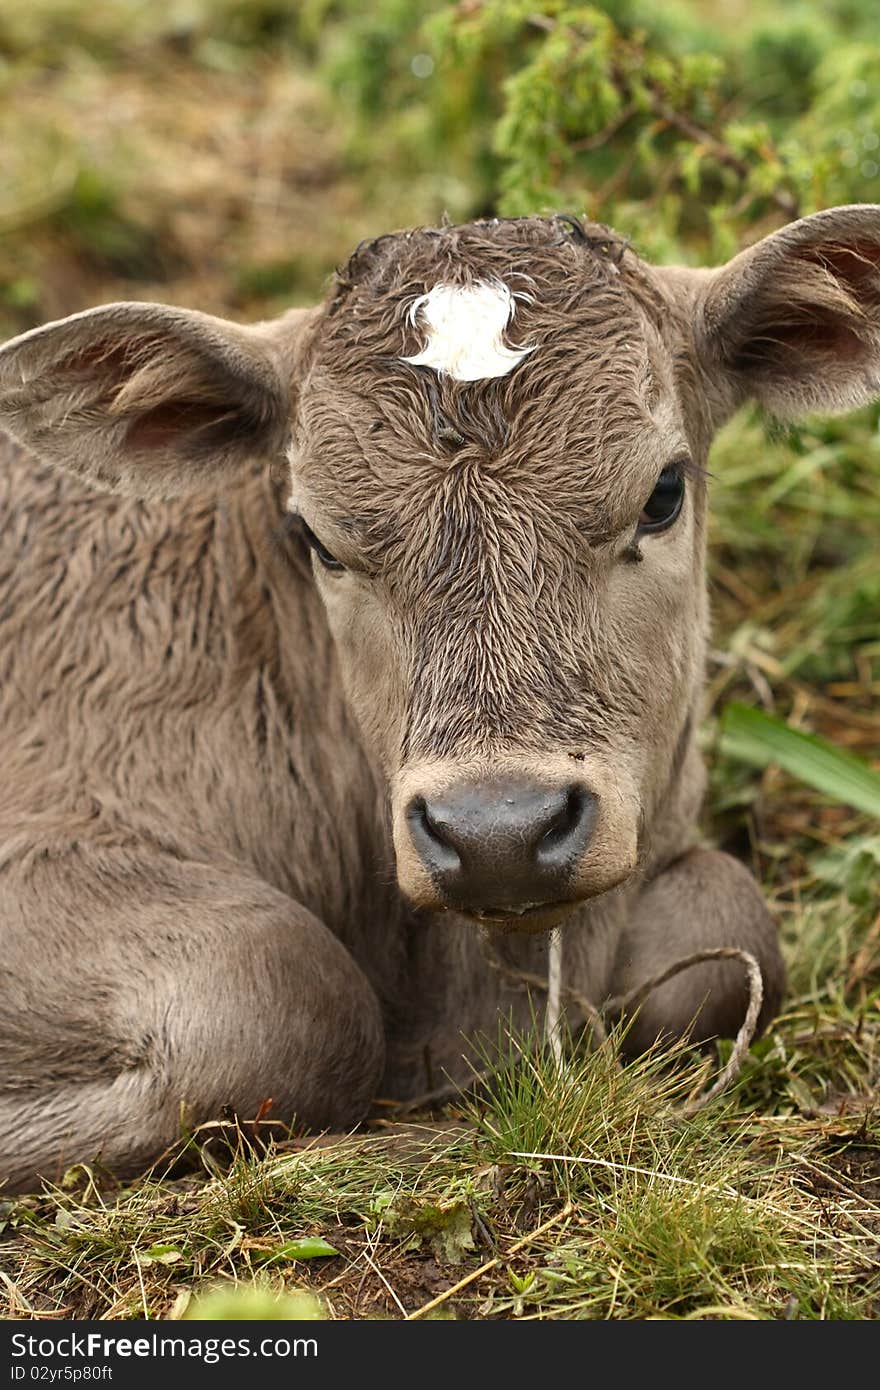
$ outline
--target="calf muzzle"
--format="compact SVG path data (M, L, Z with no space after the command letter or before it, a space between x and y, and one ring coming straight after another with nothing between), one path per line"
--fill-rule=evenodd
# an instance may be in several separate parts
M493 921L529 915L581 896L570 888L590 843L597 817L597 798L581 783L552 787L524 777L455 784L434 796L414 796L407 805L406 820L411 840L439 895L450 909Z

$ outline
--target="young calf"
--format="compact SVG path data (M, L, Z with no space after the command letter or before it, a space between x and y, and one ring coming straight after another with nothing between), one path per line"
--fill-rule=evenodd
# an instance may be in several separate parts
M358 248L320 307L249 328L161 304L112 304L27 333L0 350L0 421L9 434L0 476L0 1171L13 1191L96 1155L119 1171L141 1166L190 1124L230 1107L249 1116L270 1096L277 1116L315 1127L355 1124L376 1095L408 1097L466 1071L467 1039L503 1012L522 1024L530 1002L485 960L486 937L520 971L546 968L546 928L563 923L565 983L598 1003L700 947L738 945L758 957L765 979L764 1022L778 1008L784 976L773 926L747 870L726 855L692 846L704 780L697 745L706 633L704 465L713 431L748 396L780 414L849 408L877 394L880 333L880 208L855 205L794 222L716 271L650 268L607 229L562 218L492 221L396 234ZM728 961L688 970L649 997L627 1039L632 1051L689 1028L700 1039L737 1030L747 998L742 966Z

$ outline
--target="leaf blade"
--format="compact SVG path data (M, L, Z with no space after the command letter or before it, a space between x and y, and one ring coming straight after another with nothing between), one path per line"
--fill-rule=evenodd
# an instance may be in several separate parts
M880 820L880 775L862 760L813 734L794 729L780 719L748 705L734 702L725 708L721 721L721 750L725 755L761 768L775 764L817 791Z
M314 1236L291 1239L269 1251L257 1252L255 1257L258 1262L264 1264L323 1258L339 1255L340 1251L321 1237Z

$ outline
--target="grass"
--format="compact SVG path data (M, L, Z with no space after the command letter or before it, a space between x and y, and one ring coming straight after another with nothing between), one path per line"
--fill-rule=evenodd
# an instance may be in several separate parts
M743 413L722 432L712 456L712 589L715 623L704 737L712 772L706 833L751 864L779 921L790 974L785 1011L751 1053L733 1092L686 1124L675 1109L704 1072L693 1057L618 1068L609 1047L590 1052L575 1044L563 1078L530 1039L502 1039L491 1092L430 1115L385 1120L357 1135L286 1141L260 1153L243 1131L201 1130L182 1157L127 1186L96 1170L74 1169L60 1187L0 1204L0 1315L116 1318L249 1315L355 1317L577 1318L872 1318L880 1315L880 837L874 817L806 784L794 761L757 770L722 741L721 711L733 701L750 704L877 767L880 760L880 436L877 409L784 432ZM315 298L332 266L363 236L413 221L436 220L450 192L440 177L422 171L376 180L344 155L340 121L287 31L272 38L278 6L192 3L183 28L153 4L36 0L0 20L0 143L5 153L0 205L0 336L110 298L159 298L248 319ZM296 1244L316 1237L339 1253ZM303 1289L320 1302L290 1302Z
M877 1077L864 1024L814 1002L796 1002L762 1044L736 1094L685 1123L676 1111L695 1083L693 1060L650 1057L623 1070L608 1044L591 1053L577 1048L563 1076L532 1039L503 1039L490 1095L463 1103L439 1123L389 1125L358 1137L275 1145L259 1156L241 1130L231 1132L229 1153L219 1161L216 1135L191 1142L189 1157L202 1171L107 1189L92 1169L73 1169L61 1187L8 1205L2 1251L8 1317L174 1318L200 1314L199 1296L223 1286L245 1299L284 1300L292 1291L312 1293L324 1318L443 1316L473 1318L869 1318L880 1312L880 1134L868 1106L842 1103ZM831 1105L806 1100L818 1055L847 1089Z

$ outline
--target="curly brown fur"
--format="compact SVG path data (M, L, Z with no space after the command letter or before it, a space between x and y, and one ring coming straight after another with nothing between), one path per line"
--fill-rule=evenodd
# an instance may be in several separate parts
M567 985L598 1002L700 944L740 946L759 956L773 1012L784 980L773 925L743 869L721 855L690 856L704 779L697 744L706 632L704 463L712 432L748 394L782 412L847 408L878 391L880 209L836 209L785 228L715 272L650 268L608 229L564 218L496 220L396 234L358 248L320 307L247 328L165 305L112 305L29 333L0 349L0 420L18 442L3 445L0 497L0 1174L19 1187L100 1153L122 1171L144 1162L172 1138L181 1112L204 1118L227 1103L246 1113L273 1095L281 1117L312 1125L356 1123L375 1094L409 1096L430 1089L444 1070L464 1079L473 1036L505 1014L526 1024L532 1003L484 960L484 932L445 906L407 831L407 806L463 784L589 788L596 821L567 877L563 947ZM507 339L535 349L506 377L466 384L400 360L421 347L407 309L441 279L459 285L497 279L521 296ZM641 1046L698 1018L699 1037L736 1029L744 1008L741 980L729 969L679 976L629 1035ZM681 516L663 535L637 533L638 516L664 467L678 470L686 491ZM517 972L546 969L546 936L508 934L493 947ZM293 505L311 531L312 560L284 518Z

